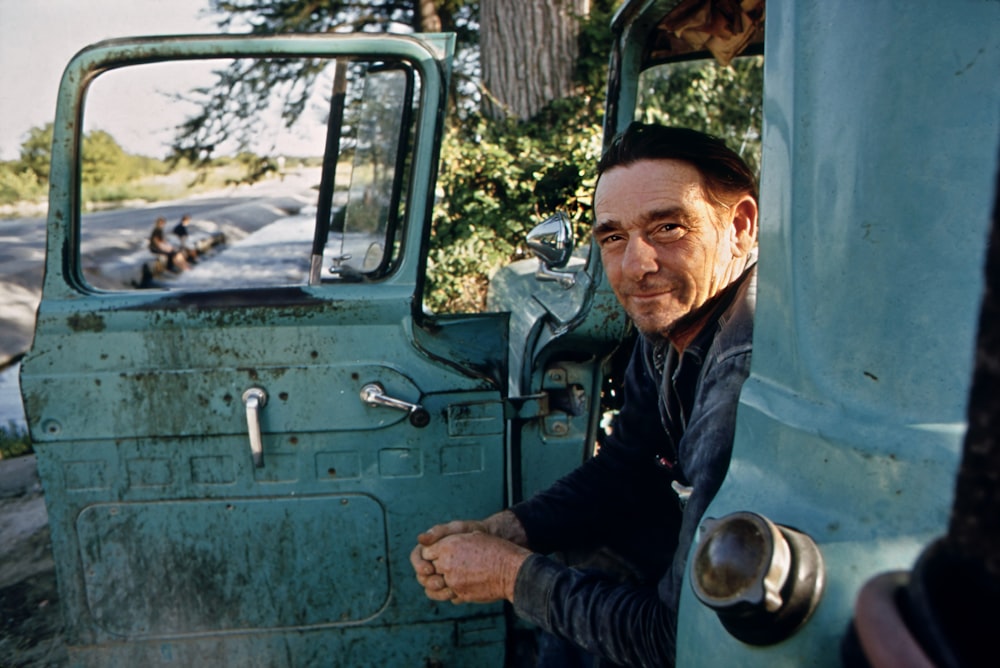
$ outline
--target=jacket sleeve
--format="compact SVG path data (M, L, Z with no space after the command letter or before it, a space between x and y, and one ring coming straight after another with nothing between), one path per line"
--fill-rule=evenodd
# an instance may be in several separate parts
M596 455L556 482L550 488L511 508L524 527L532 550L542 553L601 545L615 546L617 542L639 534L649 536L657 525L665 532L677 526L677 502L670 489L670 474L655 466L655 454L666 435L659 418L657 381L646 371L641 342L637 342L624 377L624 403L614 423L613 431Z
M655 588L621 585L598 574L564 567L546 557L536 554L529 557L522 566L515 584L514 608L519 615L546 630L571 641L587 651L621 665L666 667L673 665L675 652L675 627L668 606L661 601Z

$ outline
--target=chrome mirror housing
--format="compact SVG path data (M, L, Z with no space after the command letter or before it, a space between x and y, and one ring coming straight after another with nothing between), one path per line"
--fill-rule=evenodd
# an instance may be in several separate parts
M573 238L571 221L564 212L557 212L532 229L527 236L527 243L532 252L539 259L539 267L535 274L539 280L550 281L558 281L562 287L569 288L575 284L575 272L559 271L566 266L572 256L573 248Z

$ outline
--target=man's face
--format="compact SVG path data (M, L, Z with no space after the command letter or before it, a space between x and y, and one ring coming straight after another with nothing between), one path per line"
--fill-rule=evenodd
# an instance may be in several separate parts
M595 221L593 235L600 248L605 271L611 287L641 333L651 336L670 337L677 344L674 323L695 312L742 273L756 230L756 205L748 195L727 210L708 201L699 172L687 163L671 160L643 160L627 166L613 167L601 176L595 192Z

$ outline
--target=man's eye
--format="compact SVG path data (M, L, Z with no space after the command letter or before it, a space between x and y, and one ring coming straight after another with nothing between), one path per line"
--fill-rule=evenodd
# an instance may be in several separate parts
M675 223L666 223L657 227L653 233L658 240L673 240L682 237L686 232L686 228L679 224Z
M599 238L598 241L599 245L607 245L607 244L622 240L624 238L620 235L616 234L611 234Z

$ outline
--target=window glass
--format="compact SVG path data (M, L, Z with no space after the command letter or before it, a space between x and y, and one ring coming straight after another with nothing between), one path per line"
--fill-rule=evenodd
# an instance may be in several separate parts
M84 278L94 288L112 291L146 289L197 290L253 288L382 279L398 264L408 162L417 86L414 70L403 63L354 59L284 59L190 61L146 64L112 70L96 78L87 93L81 153L81 256Z
M695 60L662 64L646 70L640 76L635 119L646 122L685 127L713 134L723 139L730 148L739 152L751 167L759 174L761 150L763 69L763 55L740 57L727 66L723 66L713 59Z

